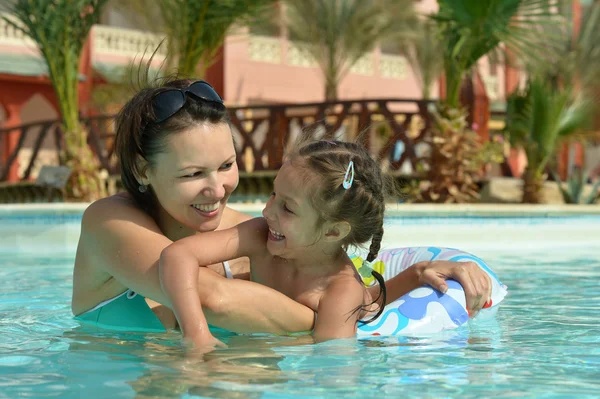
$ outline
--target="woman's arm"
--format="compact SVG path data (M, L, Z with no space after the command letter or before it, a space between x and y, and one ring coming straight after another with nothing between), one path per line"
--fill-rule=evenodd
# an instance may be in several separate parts
M200 268L200 277L198 281L203 309L210 324L219 327L238 333L261 333L284 334L291 332L300 332L309 331L314 328L315 314L311 309L297 302L285 295L271 288L254 282L235 279L228 279L218 276L214 278L207 278L216 276L215 272L205 268ZM212 294L207 296L201 294L208 291Z
M209 331L208 324L202 309L198 286L199 266L210 264L242 256L248 256L264 247L266 232L266 225L262 219L253 219L226 230L207 232L184 238L173 243L162 251L159 264L159 272L161 285L169 300L183 333L184 339L190 341L196 346L204 346L216 341Z
M111 197L94 202L84 213L74 272L73 301L72 307L74 314L78 314L123 291L123 286L170 307L168 299L161 288L158 267L161 251L172 243L160 230L152 218L134 206L129 199ZM305 331L313 328L314 314L310 309L267 287L247 281L225 279L208 269L201 268L199 277L200 297L209 323L236 332L261 332L278 333ZM113 281L119 285L106 295L105 287L113 285Z

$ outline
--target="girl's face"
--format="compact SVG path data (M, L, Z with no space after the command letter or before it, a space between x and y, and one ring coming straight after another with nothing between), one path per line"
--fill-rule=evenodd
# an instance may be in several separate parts
M301 170L289 161L286 161L280 169L274 182L274 190L262 213L269 226L267 248L271 254L288 259L292 259L307 255L306 251L315 250L323 232L319 225L319 215L312 205L308 196L314 189L314 183L310 184L302 177Z
M172 135L168 139L165 151L156 156L155 166L147 171L146 175L162 209L167 215L184 226L197 231L213 231L219 226L224 209L232 191L237 187L239 178L235 150L229 126L223 123L218 125L206 124L195 126L185 131Z

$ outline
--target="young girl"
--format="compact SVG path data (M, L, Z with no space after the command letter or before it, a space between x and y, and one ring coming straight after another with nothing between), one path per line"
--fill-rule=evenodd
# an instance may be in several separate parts
M350 245L360 245L372 239L367 261L371 261L377 257L383 233L384 203L384 185L380 168L363 147L347 142L318 141L303 145L289 156L274 180L274 190L263 212L263 218L255 218L230 229L206 233L181 239L162 251L159 267L162 287L169 299L183 333L184 339L198 346L214 345L219 343L210 333L198 295L198 265L206 265L244 256L251 260L251 280L275 289L312 309L317 315L313 336L317 342L337 338L355 337L358 322L370 312L383 309L385 302L385 286L380 275L374 274L382 286L380 298L372 299L345 250Z

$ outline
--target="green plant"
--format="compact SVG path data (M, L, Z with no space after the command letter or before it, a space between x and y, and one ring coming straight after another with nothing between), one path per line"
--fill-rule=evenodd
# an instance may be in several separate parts
M416 30L418 34L407 37L401 41L402 51L406 57L414 73L420 84L422 92L422 96L424 100L429 100L432 86L442 73L443 69L443 48L438 25L429 17L424 19L419 19Z
M430 145L429 163L423 179L420 185L420 190L416 202L455 203L473 202L479 198L477 181L483 176L483 166L492 160L482 157L482 150L483 146L476 132L468 128L466 120L466 109L441 106L440 111L433 111L433 124L430 136L424 141Z
M524 59L525 66L529 72L544 76L546 80L557 86L565 84L571 84L590 95L593 89L597 89L600 85L600 29L600 2L592 3L582 16L581 23L579 29L575 29L575 22L571 10L571 1L565 1L564 6L557 9L560 17L555 24L542 26L541 36L553 37L553 42L550 46L547 42L543 48L548 55L550 62L531 64L529 59Z
M72 199L90 201L104 194L103 186L99 174L99 166L96 158L87 144L87 133L79 118L79 100L78 91L80 59L83 47L92 26L98 21L101 10L107 0L16 0L9 9L16 19L4 18L8 24L22 32L36 43L44 61L48 68L49 76L56 95L61 114L65 143L65 147L60 161L71 168L72 172L67 188L67 197Z
M576 94L573 88L568 86L561 88L556 87L541 76L531 76L525 90L516 92L507 100L506 132L512 145L523 149L526 155L528 164L523 175L523 194L522 203L539 203L543 201L541 189L546 178L544 171L547 165L562 140L582 132L584 127L589 123L591 116L591 102L580 93Z
M374 49L378 43L384 40L414 35L417 21L412 0L285 0L287 12L287 24L290 36L294 43L317 63L323 75L325 83L325 99L329 101L338 99L338 86L349 71L363 56Z
M139 28L153 32L165 34L168 49L167 60L167 73L171 68L176 68L176 72L183 77L203 77L205 70L217 60L218 52L223 44L227 34L236 26L254 23L268 13L268 8L274 4L276 0L118 0L117 5L124 13L127 18Z
M107 82L103 84L94 84L91 91L91 103L95 109L104 114L111 114L116 113L121 106L124 99L130 98L133 94L132 78L136 73L132 64L124 67L116 67L100 75ZM101 74L98 72L94 72L96 76Z
M553 10L562 0L488 0L484 1L462 0L438 0L439 12L431 17L437 22L442 42L446 91L446 103L451 107L459 107L459 97L461 85L467 72L473 69L480 58L498 51L502 42L518 55L529 60L541 61L545 60L546 49L553 43L553 37L540 35L540 27L555 24L556 14Z
M564 188L560 179L556 173L552 172L554 178L560 191L564 201L567 204L594 204L600 197L600 181L596 182L593 186L588 196L584 197L583 196L584 189L588 180L588 175L580 168L576 168L570 176L567 182L567 188Z
M583 17L579 32L575 31L570 2L560 2L556 8L557 16L555 23L541 26L540 36L553 38L541 44L541 48L547 55L548 63L532 63L530 59L525 58L524 63L529 73L528 86L524 91L515 93L508 101L506 130L510 136L511 144L524 148L528 163L523 176L523 202L530 203L542 202L541 189L546 177L544 173L546 166L555 153L559 144L566 138L572 138L578 135L583 138L591 132L584 130L591 119L594 106L594 91L600 84L600 70L597 66L600 62L600 3L593 4ZM574 183L570 187L574 189L579 186ZM581 177L574 177L575 181Z

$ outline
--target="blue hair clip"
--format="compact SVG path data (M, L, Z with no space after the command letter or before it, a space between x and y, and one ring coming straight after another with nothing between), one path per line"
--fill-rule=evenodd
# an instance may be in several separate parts
M344 179L343 184L342 184L344 189L348 190L352 186L354 178L354 166L353 161L350 161L347 168Z

